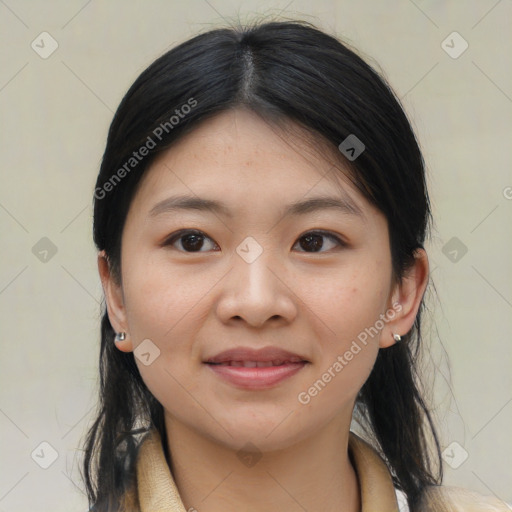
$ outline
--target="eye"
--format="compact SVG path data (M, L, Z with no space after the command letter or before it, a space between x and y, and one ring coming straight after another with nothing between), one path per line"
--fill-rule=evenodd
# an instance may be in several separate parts
M202 232L197 230L182 230L176 233L175 233L168 238L162 245L164 246L173 245L176 241L181 242L182 249L181 250L185 252L207 252L199 250L204 246L204 240L208 240L213 242L214 247L218 248L217 244L211 239Z
M304 251L298 251L301 252L326 252L321 250L324 246L322 239L326 238L332 243L333 243L339 247L345 247L347 244L338 237L332 233L328 232L318 231L312 231L305 234L300 237L298 243L303 248L309 249Z
M198 230L181 230L171 235L162 245L165 246L173 246L176 242L180 242L182 252L207 252L208 248L204 251L200 250L205 247L204 240L212 242L214 250L221 250L216 243L204 233ZM320 231L311 231L301 236L297 242L303 250L298 252L327 252L320 250L326 248L323 239L327 239L336 247L345 247L346 243L332 233Z

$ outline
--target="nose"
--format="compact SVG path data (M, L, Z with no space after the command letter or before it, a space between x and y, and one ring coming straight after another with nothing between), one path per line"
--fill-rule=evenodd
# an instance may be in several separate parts
M233 267L223 280L221 293L216 308L218 317L225 323L245 321L250 327L259 328L269 322L278 325L285 325L293 321L297 313L297 297L290 287L283 265L270 256L270 251L264 251L256 260L249 263L235 253L233 257Z

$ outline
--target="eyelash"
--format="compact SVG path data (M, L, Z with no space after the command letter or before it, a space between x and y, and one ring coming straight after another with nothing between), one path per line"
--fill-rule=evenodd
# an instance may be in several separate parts
M181 230L173 234L164 241L162 245L163 247L172 245L175 242L181 239L187 235L196 235L214 241L203 232L198 230L189 229L187 230ZM321 235L336 243L341 248L347 247L347 243L337 236L330 232L321 230L312 230L300 235L299 240L309 235ZM308 254L315 254L328 252L330 251L298 251ZM184 252L190 254L200 254L208 251L188 251L180 250L180 252Z

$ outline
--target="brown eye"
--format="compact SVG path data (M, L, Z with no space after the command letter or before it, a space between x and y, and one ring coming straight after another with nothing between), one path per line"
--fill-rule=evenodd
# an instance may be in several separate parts
M209 250L220 250L217 244L203 232L196 230L182 230L171 235L162 245L165 246L175 246L178 242L181 247L176 247L179 251L192 253L205 252ZM319 252L327 252L331 249L338 247L343 247L347 244L333 233L320 231L312 231L301 236L297 243L301 248L300 252L316 253ZM327 245L325 242L326 238L328 241ZM210 248L207 247L210 242ZM205 248L206 246L206 250L201 250Z
M342 240L333 234L328 232L317 231L313 231L301 236L298 243L303 250L298 252L328 252L320 250L324 248L324 239L327 239L335 244L334 246L342 247L346 245Z
M180 242L181 248L177 249L183 252L208 252L200 250L205 246L205 240L213 242L214 247L218 247L213 240L206 236L203 232L195 230L183 230L173 234L173 235L163 243L164 246L174 245L176 242Z

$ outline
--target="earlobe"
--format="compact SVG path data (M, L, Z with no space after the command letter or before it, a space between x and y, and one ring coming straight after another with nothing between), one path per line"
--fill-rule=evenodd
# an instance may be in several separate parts
M116 347L123 352L129 352L133 351L133 345L131 341L126 332L117 332L114 339Z
M427 253L424 249L420 248L415 251L413 264L405 273L400 283L395 286L392 295L392 304L400 306L396 315L387 325L381 337L380 344L380 348L386 348L400 341L402 337L412 329L425 292L429 277L429 266Z
M128 328L124 303L121 285L116 282L112 274L108 258L104 250L98 253L98 268L105 298L109 320L113 328L117 333L115 339L112 340L118 349L124 352L129 352L133 350L132 342L128 332ZM118 337L121 332L125 336Z

